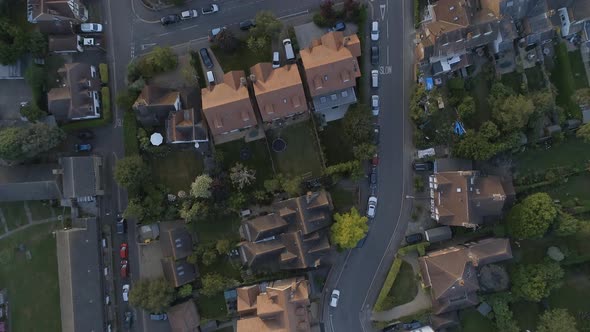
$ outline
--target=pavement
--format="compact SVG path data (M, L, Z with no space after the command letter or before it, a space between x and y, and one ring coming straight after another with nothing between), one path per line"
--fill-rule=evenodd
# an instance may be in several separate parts
M379 173L388 175L380 176L378 182L378 191L379 203L376 216L371 225L367 239L363 247L349 251L340 263L336 263L326 283L323 305L323 319L325 330L330 332L345 331L373 331L370 320L371 311L406 229L413 201L404 197L412 191L410 171L412 147L410 127L406 115L412 83L413 46L411 47L414 36L412 17L413 3L408 0L377 0L369 2L369 17L366 32L370 33L369 25L372 20L380 21L380 64L377 69L380 73L380 82L379 93L381 102L379 120L381 128L381 137ZM329 307L327 299L334 287L341 291L338 307L334 309ZM362 65L364 74L372 69L368 62L370 57L366 56ZM364 53L369 54L370 38L367 34Z

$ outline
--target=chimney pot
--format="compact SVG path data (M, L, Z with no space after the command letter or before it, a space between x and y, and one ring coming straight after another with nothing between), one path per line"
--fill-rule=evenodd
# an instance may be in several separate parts
M256 76L255 74L251 74L249 77L251 82L254 82L252 83L256 82Z

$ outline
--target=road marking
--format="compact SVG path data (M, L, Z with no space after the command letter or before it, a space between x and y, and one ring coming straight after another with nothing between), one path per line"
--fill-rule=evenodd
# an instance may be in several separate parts
M390 49L388 44L386 51L386 55L387 65L389 65L390 61L389 62L390 57L389 59L389 53Z
M180 29L183 30L188 30L193 28L198 27L198 25L195 25L187 27Z
M114 128L121 127L122 127L122 119L118 118L119 119L116 119L115 123Z
M147 48L157 45L156 43L151 43L147 44L142 44L141 46L141 50L143 51Z
M352 252L350 249L346 257L343 265L335 284L337 286L345 268L349 258Z
M381 17L382 22L385 18L386 5L385 4L381 4L380 7Z
M306 14L310 12L308 10L304 10L306 11L303 11L296 13L291 14L279 17L277 18L280 19L284 19L296 16Z
M379 74L382 75L390 75L392 72L392 66L388 65L386 66L380 66L379 69Z
M169 34L172 32L164 32L166 33L162 33L157 36L164 36Z
M135 50L135 46L133 43L130 48L130 56L132 60L134 58Z
M386 27L387 39L389 39L389 21L386 21Z

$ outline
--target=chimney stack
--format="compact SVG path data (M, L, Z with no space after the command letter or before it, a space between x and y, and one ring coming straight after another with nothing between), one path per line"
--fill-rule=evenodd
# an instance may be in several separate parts
M251 74L249 77L250 81L254 83L256 82L256 76L255 74Z
M247 86L247 81L245 77L240 77L240 84L243 86Z

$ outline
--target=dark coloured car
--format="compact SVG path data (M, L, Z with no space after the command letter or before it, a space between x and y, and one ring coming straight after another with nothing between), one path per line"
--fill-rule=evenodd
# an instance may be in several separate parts
M255 26L255 22L252 20L248 20L240 22L239 26L241 30L248 30L253 27Z
M414 163L414 170L417 171L429 171L433 170L433 163L431 162L416 162L418 163Z
M400 331L402 324L398 322L385 327L385 328L382 329L382 332L389 332Z
M423 235L420 233L414 233L416 234L412 234L405 237L406 243L409 245L418 243L422 242L423 238Z
M199 52L205 66L210 69L211 68L214 66L207 49L205 48L201 48Z
M337 22L333 28L333 31L344 31L346 28L346 24L344 22L340 21L341 22Z
M379 47L377 46L372 46L371 49L371 64L374 65L378 65L379 63Z
M377 145L380 143L380 126L376 124L374 124L373 127L373 142L376 146Z
M167 25L177 23L181 21L181 17L180 16L176 14L171 14L173 15L168 15L161 18L160 21L162 25Z
M124 314L124 323L123 321L124 328L129 329L131 328L133 321L132 313L130 311L126 311Z
M93 149L92 148L91 144L76 144L74 147L76 152L89 152Z
M94 138L94 134L92 131L88 130L82 130L77 133L77 137L80 139L85 140Z
M159 314L150 314L150 320L159 321L167 320L168 318L167 314L163 313Z
M377 168L375 167L373 167L371 173L369 177L369 183L371 188L375 188L377 185Z
M116 225L116 228L117 234L124 234L126 231L126 221L124 218L118 217Z
M408 330L412 330L420 328L423 325L418 321L414 320L408 323L404 323L403 325L403 329Z

